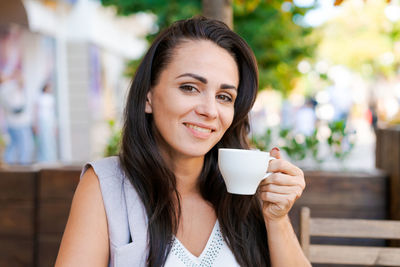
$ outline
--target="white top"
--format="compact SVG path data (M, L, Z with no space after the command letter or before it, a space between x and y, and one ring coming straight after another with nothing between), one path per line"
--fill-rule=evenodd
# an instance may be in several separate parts
M219 224L217 219L212 232L204 249L199 257L195 256L187 250L179 240L175 237L171 250L166 260L165 267L201 267L205 266L209 267L211 266L216 267L221 266L225 267L227 266L232 267L239 266L232 252L224 240L221 232Z
M52 125L54 124L55 114L55 101L53 95L49 93L41 93L38 98L37 101L37 108L38 116L39 120L43 120L46 121Z
M20 88L19 82L16 80L8 80L0 85L0 107L4 107L5 115L6 122L9 127L20 127L29 126L31 121L31 116L27 109L27 101L25 93L23 88ZM15 111L20 110L17 112Z

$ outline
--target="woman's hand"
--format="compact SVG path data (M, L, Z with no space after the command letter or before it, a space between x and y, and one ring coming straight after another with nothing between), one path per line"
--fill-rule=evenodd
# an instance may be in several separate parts
M271 172L272 174L260 182L257 192L259 198L262 202L262 209L265 222L279 220L285 218L295 202L301 195L305 187L305 183L303 171L287 161L280 159L280 153L278 148L275 148L270 151L270 155L276 158L275 160L271 160L267 172Z

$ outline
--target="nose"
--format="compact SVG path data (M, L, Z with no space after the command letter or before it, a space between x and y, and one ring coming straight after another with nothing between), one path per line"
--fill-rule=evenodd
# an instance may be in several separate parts
M217 107L217 101L214 95L209 95L207 94L202 97L201 101L196 107L196 112L197 114L211 119L215 119L216 118L218 114Z

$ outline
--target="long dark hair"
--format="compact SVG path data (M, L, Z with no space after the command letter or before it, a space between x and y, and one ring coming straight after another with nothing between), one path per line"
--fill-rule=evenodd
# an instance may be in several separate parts
M235 111L232 123L222 138L205 156L204 164L198 181L198 185L203 198L211 203L216 211L223 235L240 266L270 266L266 230L262 215L260 204L255 196L240 196L227 193L225 185L217 166L218 148L222 147L243 148L248 148L247 136L249 129L248 114L255 100L258 86L258 71L255 57L247 43L239 36L228 28L224 23L202 17L196 17L191 19L178 21L158 35L145 55L137 70L130 88L125 111L120 158L121 163L126 175L138 193L145 207L148 218L148 240L149 252L147 260L147 266L163 266L170 250L172 237L177 231L180 214L179 194L176 188L176 179L174 174L163 159L155 140L155 132L151 114L145 114L146 96L150 89L157 84L161 72L167 67L173 56L174 49L182 42L186 40L209 40L228 51L236 61L240 77L237 97L234 106Z

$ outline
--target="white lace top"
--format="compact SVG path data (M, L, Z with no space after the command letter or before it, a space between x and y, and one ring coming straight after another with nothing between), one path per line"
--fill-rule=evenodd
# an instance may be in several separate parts
M204 249L199 257L194 256L191 252L189 252L177 238L174 239L172 247L165 264L165 267L206 267L214 266L216 267L221 266L225 267L227 266L232 267L239 266L233 254L227 245L223 238L218 221L217 219L212 232Z

